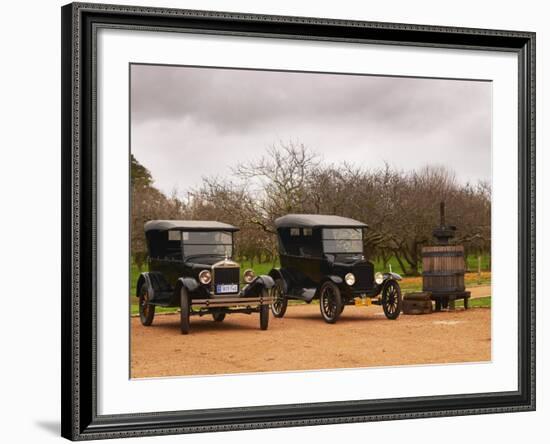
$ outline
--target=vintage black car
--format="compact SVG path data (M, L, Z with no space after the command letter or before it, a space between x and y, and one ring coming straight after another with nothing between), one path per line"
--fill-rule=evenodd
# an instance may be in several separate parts
M396 272L374 273L374 265L364 258L363 230L367 228L367 224L348 218L331 215L307 214L289 214L275 220L279 244L280 268L271 270L270 275L276 283L272 290L273 298L271 309L275 317L284 317L289 299L309 302L319 298L321 314L326 322L334 324L347 305L382 305L385 314L388 319L397 319L401 311L402 300L400 287L398 281L402 279Z
M139 312L142 325L148 326L152 324L156 306L171 307L181 307L180 321L182 334L188 334L190 327L190 316L211 314L215 322L222 322L228 313L259 313L261 330L267 330L269 320L269 307L271 300L270 290L274 284L273 279L268 276L255 276L253 270L249 269L243 272L244 283L240 282L240 265L232 260L234 243L233 236L238 228L228 224L212 221L159 220L153 220L145 223L145 233L147 242L149 271L140 275L137 284L137 295L139 299Z

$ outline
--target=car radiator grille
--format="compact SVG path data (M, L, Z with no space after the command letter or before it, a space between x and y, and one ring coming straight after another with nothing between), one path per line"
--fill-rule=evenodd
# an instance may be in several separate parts
M359 264L354 266L352 271L355 276L356 280L355 285L354 283L353 288L359 290L372 288L374 279L373 265L366 263L364 264Z
M213 271L213 286L215 294L222 294L222 292L218 292L218 285L237 285L237 293L239 290L239 284L240 268L215 268Z

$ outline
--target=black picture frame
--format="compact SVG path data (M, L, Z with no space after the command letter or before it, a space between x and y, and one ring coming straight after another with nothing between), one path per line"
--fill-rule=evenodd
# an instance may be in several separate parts
M62 327L62 436L75 440L326 424L535 410L535 33L529 32L461 28L314 18L275 16L94 4L74 3L62 7L62 80ZM369 43L514 52L517 56L519 69L519 135L518 144L519 176L518 191L519 195L518 344L518 391L356 401L144 413L101 416L97 414L96 354L96 220L95 71L95 38L98 27L192 32L362 43Z

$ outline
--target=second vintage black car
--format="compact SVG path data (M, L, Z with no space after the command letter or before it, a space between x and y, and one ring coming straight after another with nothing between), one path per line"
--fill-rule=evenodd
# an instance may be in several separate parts
M374 265L365 259L363 245L363 230L367 228L367 224L348 218L331 215L307 214L289 214L275 220L279 244L280 268L271 270L270 275L274 280L272 310L275 317L283 317L287 309L288 300L299 300L308 303L315 299L319 300L322 317L329 323L335 323L346 305L382 305L385 314L388 319L397 319L401 311L402 302L400 287L398 281L402 279L397 273L387 272L374 272Z
M243 272L244 283L240 283L240 265L233 260L233 235L239 229L231 225L214 221L154 220L145 223L145 232L148 250L149 271L141 274L137 282L137 296L139 300L139 313L142 324L148 326L152 324L156 306L173 307L180 307L180 321L182 334L188 334L190 327L190 316L211 314L215 322L222 322L227 314L236 313L259 313L261 330L267 330L269 320L269 305L271 301L270 290L275 283L270 276L255 276L253 270L249 269Z

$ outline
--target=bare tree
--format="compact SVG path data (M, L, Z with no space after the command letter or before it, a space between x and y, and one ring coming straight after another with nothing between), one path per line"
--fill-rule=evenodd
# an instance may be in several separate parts
M256 161L240 164L234 171L238 177L249 184L249 188L258 193L257 208L261 217L272 217L297 211L303 207L307 200L307 193L306 186L313 171L320 166L320 156L307 149L304 145L291 142L285 143L281 142L279 147L273 146L267 149L267 155Z
M180 218L218 220L234 224L242 230L236 238L236 255L251 262L264 261L276 262L277 246L273 221L279 216L290 213L311 213L340 215L360 220L368 224L364 240L366 255L371 258L381 258L386 263L393 255L407 274L419 273L422 246L433 242L432 231L439 221L438 210L440 201L447 202L447 223L459 226L457 241L465 244L467 250L478 253L490 251L491 227L491 189L489 183L481 182L474 186L458 184L453 172L441 166L427 166L416 171L401 171L386 164L383 168L370 170L344 163L336 165L322 164L320 156L300 143L289 142L270 147L260 160L241 163L234 168L235 182L207 177L197 189L189 190L187 202L179 200L175 194L168 198L154 187L150 173L133 159L132 192L132 252L139 265L145 254L143 224L146 220L158 218Z

